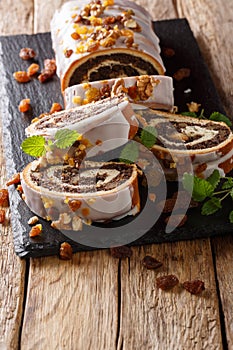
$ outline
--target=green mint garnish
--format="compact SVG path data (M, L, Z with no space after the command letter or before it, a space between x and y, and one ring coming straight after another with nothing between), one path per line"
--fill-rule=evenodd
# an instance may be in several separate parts
M225 199L230 197L233 201L233 177L221 177L218 170L214 170L214 172L205 180L191 174L185 173L182 180L184 188L192 194L192 198L196 201L200 202L204 202L201 209L201 215L209 215L213 214L222 208L222 204ZM229 221L233 224L233 209L229 214Z
M207 180L203 179L200 178L191 174L185 173L182 180L184 189L188 191L190 193L192 193L192 198L196 201L200 202L211 196L214 190L214 187Z
M216 197L212 197L212 198L208 200L208 201L203 204L202 209L201 211L202 215L209 215L213 214L218 211L218 210L222 208L221 200L220 199Z
M129 142L122 150L120 156L120 161L127 163L132 163L136 162L137 159L139 154L139 148L137 143L135 142Z
M226 123L230 128L232 125L232 123L228 117L218 112L214 112L210 115L209 119L213 121L222 122Z
M42 136L31 136L24 140L21 145L21 149L27 154L34 157L40 157L44 155L46 151L46 142L44 137Z
M147 126L142 130L141 135L141 141L144 146L148 148L150 148L155 144L157 136L157 131L154 127L150 126Z
M207 178L207 181L213 186L214 190L218 185L220 181L220 175L219 171L215 169L211 175Z
M195 112L191 112L188 111L180 113L181 115L186 116L197 118L198 118L198 116Z
M72 146L74 143L78 138L80 135L74 130L64 129L60 129L62 130L58 130L55 135L55 143L56 147L60 149L64 149Z

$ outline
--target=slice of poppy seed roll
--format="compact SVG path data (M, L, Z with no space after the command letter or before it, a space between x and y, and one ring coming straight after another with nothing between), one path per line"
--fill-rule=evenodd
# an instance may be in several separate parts
M187 171L191 164L193 172L199 177L206 178L216 169L220 172L221 176L224 176L233 169L233 135L231 130L225 123L202 119L194 118L186 116L164 112L145 109L140 111L141 117L141 122L145 125L149 125L156 128L158 134L156 144L151 149L163 166L165 173L169 179L173 179L177 177L177 170L183 171Z
M138 129L138 122L132 107L127 98L123 97L112 97L114 98L109 98L85 105L47 115L28 126L25 131L27 136L40 135L53 139L58 130L65 129L75 130L80 134L85 136L93 146L97 145L99 146L98 150L105 151L118 147L127 142L128 139L132 139L135 135Z
M34 161L26 166L21 175L21 182L23 189L26 203L33 213L39 216L50 220L57 221L62 218L66 217L63 228L67 228L72 229L72 221L80 218L89 223L93 221L104 221L128 215L136 215L140 210L140 200L138 188L138 171L136 165L113 162L101 163L88 161L79 169L73 167L61 165L51 166L41 169L38 161Z
M172 77L153 75L154 76L142 75L141 76L127 77L83 83L69 87L64 91L64 97L65 107L68 109L76 106L85 104L112 96L117 95L121 93L126 95L130 102L144 105L154 109L172 110L174 106L173 87Z

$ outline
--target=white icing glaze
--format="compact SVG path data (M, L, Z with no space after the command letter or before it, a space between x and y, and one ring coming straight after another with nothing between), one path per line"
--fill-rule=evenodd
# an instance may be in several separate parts
M173 88L173 82L171 77L154 75L149 77L157 83L153 83L153 90L151 95L148 99L144 100L138 100L134 102L144 104L155 109L156 107L165 109L172 110L174 105ZM67 109L72 108L78 105L81 105L83 100L87 98L86 94L89 88L94 88L99 90L101 88L108 85L111 89L120 79L108 79L110 80L105 80L75 85L67 88L64 92L64 99L65 105ZM138 77L123 77L124 87L128 88L136 85ZM127 96L131 102L133 101L131 97L126 93Z
M46 203L50 203L50 205L61 213L67 213L70 217L77 216L85 220L98 221L108 220L119 216L134 215L140 211L140 203L133 203L133 198L138 189L136 180L137 178L137 170L134 166L132 176L122 184L112 190L84 193L69 193L50 191L48 189L39 187L35 183L31 181L30 176L31 168L35 166L36 161L35 161L27 166L21 175L21 183L24 191L26 203L35 214L45 218L47 216ZM78 200L81 204L79 209L74 212L71 211L68 205L68 200ZM109 173L108 182L117 174L113 172Z
M77 67L80 63L80 59L87 59L92 56L95 57L97 53L86 52L80 53L77 52L77 45L81 40L75 40L70 36L75 30L72 15L78 14L85 4L89 4L90 0L83 0L81 1L67 1L60 9L56 11L51 22L51 33L54 51L56 55L57 73L62 82L62 89L68 86L63 84L63 78L74 62ZM103 54L108 54L114 51L119 54L120 49L126 49L125 53L131 54L137 56L143 57L147 60L157 65L158 62L161 68L161 72L165 70L160 54L159 40L152 29L152 24L150 15L143 8L131 1L124 2L120 1L115 1L115 5L109 6L105 9L104 16L113 16L120 15L123 10L133 9L135 16L132 16L141 27L141 32L134 32L134 38L135 42L138 46L138 48L127 48L123 42L122 37L118 38L115 44L111 47L106 48L101 46L98 49L98 55L102 50ZM73 50L72 56L68 57L64 55L65 50ZM89 29L93 29L93 26L85 26ZM147 72L142 73L146 74Z

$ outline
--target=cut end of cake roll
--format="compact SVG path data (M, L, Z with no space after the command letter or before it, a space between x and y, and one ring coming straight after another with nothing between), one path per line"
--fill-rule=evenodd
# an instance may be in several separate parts
M92 1L84 0L82 1L71 1L66 3L55 13L51 23L51 31L53 46L56 55L57 71L59 77L61 81L61 88L63 92L67 87L79 84L85 82L98 81L104 79L111 79L121 77L144 75L164 75L165 69L160 54L159 40L152 28L152 23L150 15L143 8L131 1L124 2L118 1Z
M125 143L130 139L134 137L138 129L138 122L132 107L127 98L123 97L112 97L92 103L67 110L60 111L50 115L47 115L35 122L26 128L26 136L41 135L47 138L53 138L58 130L65 129L75 130L89 140L89 141L93 146L97 145L99 146L95 151L104 151L120 146ZM111 145L111 140L116 140L119 144Z
M200 119L174 114L158 111L153 111L148 109L140 111L146 124L155 127L158 135L156 144L151 149L162 165L165 173L170 180L177 180L177 171L181 173L186 171L191 167L194 174L200 177L207 178L215 169L219 170L221 176L224 176L233 169L233 135L231 130L225 123L208 120Z
M172 110L174 106L173 87L173 81L171 77L154 75L140 75L142 76L128 77L97 81L75 85L68 88L64 91L64 97L65 107L68 109L80 105L86 104L113 96L116 96L122 94L126 95L130 102L144 105L154 109Z
M73 229L72 222L76 222L78 217L88 223L95 221L105 221L129 215L136 215L140 210L140 200L138 188L138 171L135 165L113 162L104 163L90 162L83 163L79 169L63 165L51 166L41 169L37 160L27 165L21 175L21 182L23 189L26 203L33 213L48 220L58 221L66 215L66 225L62 228Z

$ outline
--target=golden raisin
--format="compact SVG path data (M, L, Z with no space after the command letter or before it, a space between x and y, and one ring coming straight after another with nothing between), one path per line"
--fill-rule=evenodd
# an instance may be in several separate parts
M42 231L42 225L40 224L33 226L29 233L30 238L31 237L35 237L40 235Z
M52 114L52 113L61 111L63 109L61 105L60 104L55 102L54 104L53 102L51 109L50 110L50 114Z
M30 77L34 75L38 72L40 68L38 64L34 63L33 63L28 67L27 72Z
M18 105L18 110L23 113L24 113L30 110L31 108L30 99L23 99L22 101L21 99L19 106Z
M6 189L1 189L0 192L0 206L4 207L8 207L9 205L9 197L8 190Z
M73 50L72 49L68 49L64 51L66 52L64 53L66 58L68 58L73 54Z
M4 209L0 209L0 223L4 223L5 221L5 210Z
M33 59L36 55L35 51L31 48L26 48L28 47L24 48L21 49L19 54L20 58L23 58L21 59L26 60Z
M72 248L70 244L66 242L63 242L60 247L60 259L65 260L71 260L72 258Z
M78 32L73 32L71 35L71 37L75 40L81 39L80 38L80 34L76 33Z
M11 179L10 179L6 182L6 186L9 186L13 184L18 184L20 181L20 173L17 173L13 175Z
M30 77L29 77L27 72L25 71L16 71L18 72L14 72L13 75L13 76L17 82L22 83L26 83L30 81Z

